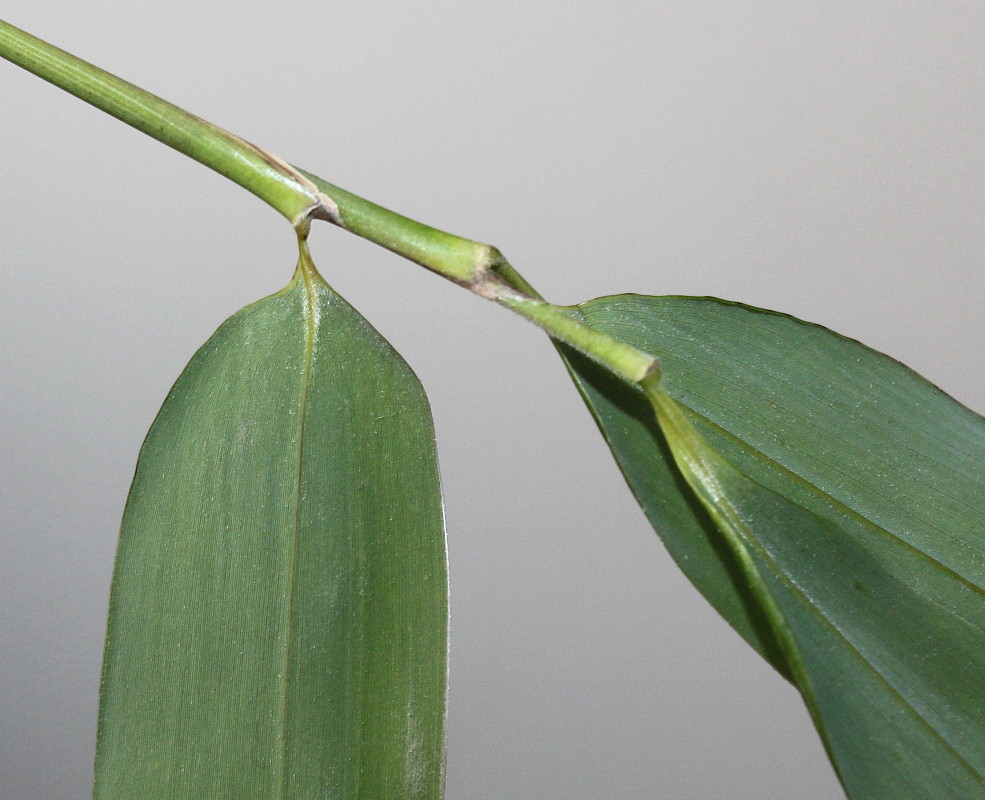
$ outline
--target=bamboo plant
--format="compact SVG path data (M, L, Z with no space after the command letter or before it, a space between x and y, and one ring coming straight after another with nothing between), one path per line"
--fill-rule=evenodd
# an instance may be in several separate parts
M202 346L174 385L144 443L123 519L112 590L100 701L95 788L97 800L177 798L438 798L443 796L448 636L448 575L434 435L425 390L399 354L321 277L306 244L312 226L324 222L369 240L530 321L549 336L645 514L681 569L724 618L801 694L848 796L854 799L985 798L985 421L903 365L855 341L783 314L710 298L614 295L567 307L548 303L495 247L439 231L358 196L2 21L0 55L220 173L265 201L293 227L299 245L296 273L286 288L237 312Z

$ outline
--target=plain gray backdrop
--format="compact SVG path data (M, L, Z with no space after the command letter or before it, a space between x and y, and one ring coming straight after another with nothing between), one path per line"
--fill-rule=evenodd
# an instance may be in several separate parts
M834 328L901 359L975 409L985 408L981 365L985 181L985 9L980 2L513 2L164 2L6 0L3 17L362 195L434 225L494 244L550 299L564 304L618 292L708 294L778 309ZM401 351L421 377L433 403L446 498L453 602L448 800L835 799L841 792L798 696L717 617L677 571L640 512L546 338L520 319L362 241L320 224L312 245L321 270ZM235 310L288 282L296 255L290 226L258 200L213 173L5 62L0 64L0 795L5 800L81 800L89 794L104 617L118 525L139 445L170 385L197 347Z

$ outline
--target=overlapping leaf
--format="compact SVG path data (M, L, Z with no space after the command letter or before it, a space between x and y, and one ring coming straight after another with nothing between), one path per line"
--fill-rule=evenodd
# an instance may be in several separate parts
M580 310L590 324L662 358L665 388L646 397L618 383L584 360L569 355L574 375L634 492L683 571L748 641L800 687L848 793L858 800L908 800L985 798L985 421L897 362L825 329L782 315L709 299L620 296L588 302Z
M175 385L144 443L123 523L114 582L101 699L95 794L97 800L202 800L420 799L442 796L447 642L447 584L444 533L432 427L426 398L414 374L384 340L303 261L290 286L234 315L198 352Z

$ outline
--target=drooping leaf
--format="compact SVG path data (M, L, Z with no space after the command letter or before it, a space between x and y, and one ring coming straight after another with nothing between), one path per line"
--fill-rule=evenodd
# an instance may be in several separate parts
M425 394L410 369L369 324L325 284L305 258L287 288L244 309L228 320L198 352L175 385L144 442L123 521L113 587L101 696L95 791L96 800L312 800L329 797L358 800L438 798L442 795L447 654L447 583L443 520L432 426Z
M896 361L825 329L782 315L707 298L619 296L590 301L580 311L591 324L662 359L665 384L648 398L613 381L583 359L568 357L575 377L636 496L682 569L733 625L801 689L848 794L857 800L912 800L985 798L985 445L985 421ZM650 405L655 403L663 425L657 424Z

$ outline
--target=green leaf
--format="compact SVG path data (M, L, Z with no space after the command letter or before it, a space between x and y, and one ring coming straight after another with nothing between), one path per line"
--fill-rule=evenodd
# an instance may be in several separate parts
M372 327L322 281L304 255L295 278L285 289L236 313L196 354L168 396L144 443L124 517L113 585L101 697L95 792L96 800L293 800L303 798L438 798L442 795L447 657L447 582L443 516L428 400L412 371Z
M848 794L857 800L912 800L985 798L985 421L898 362L827 330L786 316L725 302L701 298L620 296L590 301L580 311L592 325L662 359L665 383L647 396L613 380L583 358L567 354L574 376L639 501L682 569L737 630L800 687Z

